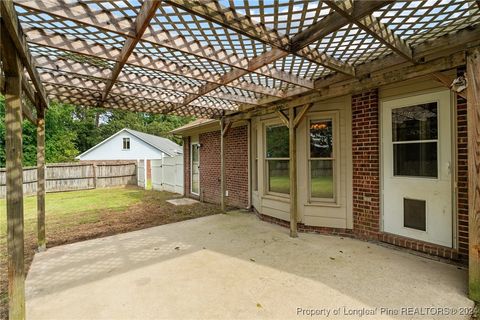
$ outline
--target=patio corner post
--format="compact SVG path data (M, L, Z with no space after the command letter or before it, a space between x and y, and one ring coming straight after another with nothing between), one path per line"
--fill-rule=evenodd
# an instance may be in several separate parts
M44 251L46 248L45 216L45 194L46 190L45 181L45 170L46 172L45 163L45 107L41 103L39 98L37 97L36 101L37 111L37 231L38 251Z
M297 226L297 173L296 143L296 136L295 113L295 108L290 108L289 111L288 123L289 133L289 148L290 166L289 170L290 190L290 237L298 237Z
M225 118L223 116L220 121L220 143L221 165L221 169L220 176L221 184L220 189L221 195L220 200L222 213L226 213L226 176L225 145L225 138L233 122L225 122Z
M7 248L9 314L10 319L25 319L25 282L24 249L23 173L22 162L22 103L21 99L23 67L12 40L8 32L1 31L2 65L5 75L5 100L6 104L5 113L6 135L6 196L7 218ZM3 10L7 9L7 5L2 5L2 16L4 16ZM5 26L2 21L2 31ZM11 4L8 8L14 8Z
M480 302L480 48L477 47L469 52L467 59L467 79L468 83L467 96L467 119L468 141L468 186L469 220L469 297L476 302Z

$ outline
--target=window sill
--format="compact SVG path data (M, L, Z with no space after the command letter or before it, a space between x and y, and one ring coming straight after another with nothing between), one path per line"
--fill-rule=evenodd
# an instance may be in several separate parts
M335 202L323 202L317 201L319 202L308 202L303 205L306 207L327 207L338 208L342 207L342 205Z

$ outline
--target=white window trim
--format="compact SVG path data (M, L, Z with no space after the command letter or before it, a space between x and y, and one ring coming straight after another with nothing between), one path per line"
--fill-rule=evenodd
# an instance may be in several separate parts
M340 130L339 111L327 111L325 112L317 112L309 114L307 118L307 128L306 132L307 138L307 150L306 154L307 168L307 175L308 179L307 183L308 199L309 204L322 204L339 205L340 191L340 173L341 164L340 151L341 148L340 143ZM331 120L333 127L333 158L329 158L333 160L333 198L317 198L311 196L311 159L312 161L310 150L310 123L313 121L320 121L323 120ZM320 158L312 158L315 159L322 159Z
M125 151L129 151L131 148L131 141L130 137L123 137L122 140L122 150ZM125 148L125 142L128 141L128 148Z
M267 195L281 198L285 198L290 199L290 194L281 193L269 191L269 187L268 172L269 174L268 161L271 160L288 160L290 164L290 157L286 158L266 158L267 145L266 141L267 131L267 127L276 126L286 126L282 121L275 119L263 122L263 137L262 141L263 147L263 152L262 156L264 164L263 174L264 184L263 190L265 195Z

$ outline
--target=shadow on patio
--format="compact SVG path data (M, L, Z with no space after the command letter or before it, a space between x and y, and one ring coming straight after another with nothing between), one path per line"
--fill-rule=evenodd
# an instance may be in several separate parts
M303 310L316 309L317 318L324 318L330 311L329 318L358 318L362 312L364 318L403 318L409 311L401 308L413 307L428 308L434 307L449 308L470 307L474 304L466 297L467 272L456 267L362 241L310 234L300 234L298 239L290 238L286 229L260 221L252 214L233 212L227 215L217 215L54 248L36 255L27 279L27 315L30 319L133 318L292 318L298 315L310 318ZM429 309L418 309L423 312L434 312ZM439 317L428 315L421 319ZM338 315L332 313L336 310L340 310Z

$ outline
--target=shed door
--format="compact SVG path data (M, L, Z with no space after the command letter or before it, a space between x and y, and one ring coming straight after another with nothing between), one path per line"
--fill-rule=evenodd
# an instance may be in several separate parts
M383 102L382 117L383 175L383 221L384 231L420 240L445 246L452 247L452 183L451 116L450 93L447 91L438 93L427 94Z

